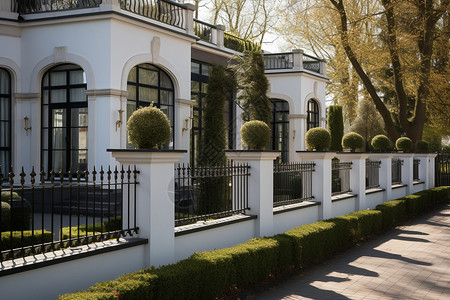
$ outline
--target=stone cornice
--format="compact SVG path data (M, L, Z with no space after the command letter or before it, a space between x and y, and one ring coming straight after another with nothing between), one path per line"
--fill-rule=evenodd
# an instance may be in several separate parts
M128 96L128 92L127 91L112 89L97 89L95 90L86 90L86 95L89 96L99 97L104 96L126 97Z
M313 151L298 151L296 152L299 158L303 160L316 160L331 159L335 157L337 153L335 152L331 152Z
M289 119L307 119L307 115L305 114L290 114L288 115Z
M225 153L228 159L232 159L232 160L241 162L256 161L272 161L276 159L280 154L280 152L273 151L257 150L226 150Z
M184 155L188 151L184 150L168 150L146 149L107 149L107 152L110 152L113 158L115 158L119 163L124 164L172 164L178 162Z
M14 96L15 101L19 102L24 101L36 101L40 100L41 96L41 94L39 93L15 93Z
M176 102L180 104L192 106L194 106L195 102L196 101L185 99L176 99Z

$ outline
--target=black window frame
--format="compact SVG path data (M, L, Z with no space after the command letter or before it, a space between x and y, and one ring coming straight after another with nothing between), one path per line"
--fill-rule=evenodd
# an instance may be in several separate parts
M8 173L10 168L12 164L12 109L12 77L9 71L5 68L0 68L7 77L9 82L8 87L8 93L2 93L0 89L0 101L4 101L1 99L6 99L8 108L7 114L7 118L3 120L0 117L0 123L6 123L8 127L7 134L7 140L9 143L5 146L0 146L0 152L6 152L7 165L1 166L0 171L3 175L5 180L7 180L6 174ZM0 114L1 117L1 111ZM1 110L1 105L0 108Z
M307 105L307 130L320 126L320 111L319 106L316 100L312 99L309 99Z
M289 162L289 104L286 100L280 99L271 99L272 107L271 135L271 150L278 151L282 154L278 157L278 161L283 162ZM279 136L277 128L281 123L282 129L281 137ZM280 121L277 117L279 113L283 115ZM281 144L279 143L281 138Z
M86 149L76 149L72 148L72 129L81 128L88 130L88 126L72 126L72 110L77 109L84 108L88 109L88 97L85 95L84 101L71 101L70 90L80 88L87 90L87 82L72 84L70 82L70 72L75 71L84 71L81 67L75 64L68 63L55 66L45 72L41 84L41 92L48 91L48 96L47 103L44 103L44 95L42 96L41 107L41 114L42 118L41 127L41 165L42 169L47 175L48 179L50 175L50 171L54 171L57 176L62 171L64 176L68 176L68 171L74 172L81 171L84 178L84 171L87 170L89 150L88 149L88 137L86 141ZM59 109L65 109L66 126L60 128L66 128L65 152L66 162L63 170L58 170L54 169L53 162L53 124L52 111ZM86 160L83 167L74 168L71 164L71 155L74 150L79 151L85 151L86 155ZM66 72L66 84L51 86L51 72ZM51 90L65 90L66 94L66 101L62 102L52 103ZM47 146L44 142L46 129L47 131ZM48 76L48 86L44 83L46 76ZM45 159L47 155L47 165L44 165ZM44 115L46 110L48 115ZM48 121L44 122L44 117ZM47 110L43 108L47 106Z
M127 121L132 112L128 111L128 109L130 102L134 102L136 105L134 111L141 107L145 107L149 106L152 102L145 101L140 99L140 87L153 89L157 89L157 101L153 101L153 105L158 108L161 108L161 105L165 106L169 106L172 114L172 120L169 115L168 117L171 124L171 132L172 146L165 145L169 148L174 149L175 145L175 128L176 123L175 110L175 89L173 81L170 75L165 71L159 67L150 63L143 63L135 66L131 69L128 75L127 84L127 90L130 85L135 87L136 91L136 99L130 99L128 96L127 103ZM153 85L140 82L139 77L139 69L146 69L154 71L157 69L158 73L158 85ZM161 104L161 91L165 91L172 92L171 104ZM172 88L161 87L161 73L164 73L170 81ZM135 76L136 80L135 82L129 80L130 74L134 71L136 72ZM133 146L128 143L128 147Z

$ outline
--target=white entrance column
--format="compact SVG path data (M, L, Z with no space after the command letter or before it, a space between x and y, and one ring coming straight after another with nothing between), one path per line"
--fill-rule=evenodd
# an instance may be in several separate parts
M280 154L280 152L252 150L230 150L226 152L227 158L237 162L247 162L250 167L250 174L248 182L248 197L249 213L257 216L257 221L256 236L260 237L273 235L273 162Z
M352 165L350 172L350 188L352 193L357 195L358 199L355 206L356 211L366 209L368 208L366 200L366 188L365 184L366 174L366 160L368 157L368 153L350 153L347 152L343 153L338 153L337 156L340 159L346 161L351 161Z
M315 163L315 170L312 174L312 194L315 200L321 202L321 206L319 218L321 220L328 219L332 217L332 204L331 200L332 196L332 159L336 156L336 152L326 152L304 151L297 151L299 158L303 161L311 161Z
M142 150L120 149L107 149L119 163L127 165L136 165L136 168L139 172L137 179L139 183L136 187L136 223L139 230L138 235L142 238L147 238L149 242L145 252L144 264L148 267L175 263L174 213L174 163L178 162L186 152L185 150Z

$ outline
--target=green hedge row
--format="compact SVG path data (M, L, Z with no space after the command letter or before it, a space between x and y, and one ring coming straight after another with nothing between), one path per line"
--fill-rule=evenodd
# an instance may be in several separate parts
M165 266L158 268L151 268L124 275L115 280L98 283L87 290L59 296L59 300L88 299L212 299L223 294L226 290L238 285L242 286L269 278L270 274L285 270L292 266L305 266L331 254L338 250L353 244L360 239L377 233L383 229L392 226L398 221L421 212L431 209L439 203L448 201L450 196L450 187L439 187L378 205L375 210L364 210L323 221L301 226L272 237L257 238L231 248L195 253L190 257L175 264Z

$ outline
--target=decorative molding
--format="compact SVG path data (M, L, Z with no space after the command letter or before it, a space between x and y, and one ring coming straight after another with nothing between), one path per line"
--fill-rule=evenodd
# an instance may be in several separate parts
M14 98L16 102L29 101L39 101L41 97L41 94L39 93L15 93L14 96Z
M276 159L280 154L280 152L273 151L257 150L225 150L226 157L235 161L241 162L254 161L272 161Z
M62 62L66 62L67 60L67 56L68 52L67 50L67 46L62 46L60 47L54 47L54 61L55 63Z
M161 42L160 38L155 36L152 40L151 42L151 46L152 62L157 64L159 61L160 52Z
M289 119L307 119L307 115L305 114L290 114L288 115Z
M176 99L176 103L184 105L187 105L191 106L191 107L195 105L195 101L194 100L182 99Z
M111 153L112 157L122 164L172 164L177 162L188 152L185 150L167 150L145 149L107 149L107 152Z
M87 96L91 96L98 97L105 96L122 97L126 97L128 96L128 92L127 91L112 89L97 89L95 90L87 90L85 91Z

